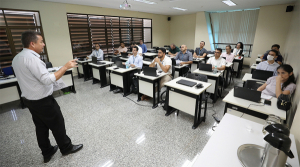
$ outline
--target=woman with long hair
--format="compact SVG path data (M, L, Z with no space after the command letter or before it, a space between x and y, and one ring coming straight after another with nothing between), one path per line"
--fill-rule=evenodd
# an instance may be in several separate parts
M234 47L233 53L235 57L240 56L242 55L243 51L243 43L242 42L238 42L236 45L235 49Z
M286 64L284 65L282 65L277 68L277 76L270 77L267 81L267 82L257 89L258 91L262 91L262 93L278 98L279 95L283 94L287 95L291 95L295 90L296 87L295 82L295 78L293 73L293 69L290 65Z

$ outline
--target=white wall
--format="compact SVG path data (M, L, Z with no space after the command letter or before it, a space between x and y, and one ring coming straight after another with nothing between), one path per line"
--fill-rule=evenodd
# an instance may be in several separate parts
M256 59L258 54L262 54L269 50L273 44L278 44L282 47L280 48L281 52L284 51L286 40L291 22L292 12L286 12L286 6L288 6L288 4L283 5L265 6L260 7L260 8L257 25L255 36L253 44L253 50L251 55L251 59L245 59L244 65L249 65L255 63L255 59Z
M196 15L196 24L195 33L195 37L194 50L196 47L200 47L200 43L201 41L205 41L205 46L206 50L211 50L211 48L210 44L208 31L207 24L205 16L205 12L197 12Z
M72 59L72 52L69 33L67 18L66 13L75 13L94 14L103 15L124 16L133 17L148 18L152 19L153 46L162 46L170 43L169 39L170 39L169 33L170 25L166 18L169 16L138 12L128 11L122 10L103 8L86 6L80 5L75 5L59 3L46 2L34 0L28 0L24 1L16 0L1 0L1 8L19 9L30 10L35 10L40 11L41 20L43 28L48 55L50 61L52 62L53 66L61 66L71 59Z
M294 73L297 79L296 84L297 82L297 86L296 91L293 98L293 110L291 111L296 111L296 112L291 129L291 133L295 135L299 159L300 157L300 129L299 131L300 125L300 73L300 65L299 67L300 57L299 55L300 51L300 20L300 0L297 0L294 10L292 13L292 17L291 26L290 26L288 35L286 41L284 53L286 57L286 63L290 64L293 68L294 69Z

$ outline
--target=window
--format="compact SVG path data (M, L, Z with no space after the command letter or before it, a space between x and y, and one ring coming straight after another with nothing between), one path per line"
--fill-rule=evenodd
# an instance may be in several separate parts
M45 41L45 39L43 35L42 28L42 27L40 23L40 19L39 12L37 11L28 11L12 10L0 9L0 67L3 68L10 66L15 55L17 55L23 48L21 41L21 35L23 31L30 30L37 31L41 32L43 37ZM45 46L44 51L44 52L40 54L43 61L48 61L47 50Z
M69 29L73 54L74 57L85 57L91 53L93 48L93 45L97 43L100 44L100 48L103 50L104 54L111 54L120 46L120 42L123 41L128 48L133 40L138 43L141 38L149 49L152 47L152 19L134 18L127 17L109 16L89 15L79 14L75 14L67 13Z

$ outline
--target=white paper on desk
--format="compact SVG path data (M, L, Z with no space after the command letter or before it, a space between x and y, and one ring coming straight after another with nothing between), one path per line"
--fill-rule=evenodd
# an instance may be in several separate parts
M261 98L264 99L269 100L273 97L272 96L264 94L265 93L261 93Z
M64 88L67 87L61 77L60 79L56 81L53 85L53 91L56 91Z
M176 60L176 65L178 65L182 62L180 60Z

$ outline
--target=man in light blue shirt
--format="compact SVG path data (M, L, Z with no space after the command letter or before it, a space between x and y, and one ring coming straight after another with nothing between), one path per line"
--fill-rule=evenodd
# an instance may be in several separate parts
M147 51L147 46L144 44L142 39L140 39L140 45L139 45L142 49L142 53L146 53Z
M134 46L132 50L133 53L126 62L127 63L122 63L125 65L130 65L128 66L133 68L135 67L141 69L142 69L143 63L143 57L139 55L138 54L138 49L140 49L136 46Z
M277 59L278 53L276 50L272 50L270 51L269 52L269 53L267 57L267 61L260 62L257 66L256 69L261 70L269 71L273 71L274 72L273 76L277 75L277 69L280 65L279 64L275 62L276 57Z
M95 50L93 50L93 51L88 57L87 55L87 59L91 59L94 55L95 58L96 56L98 60L103 60L104 59L103 56L103 52L100 48L100 45L99 44L95 44Z

